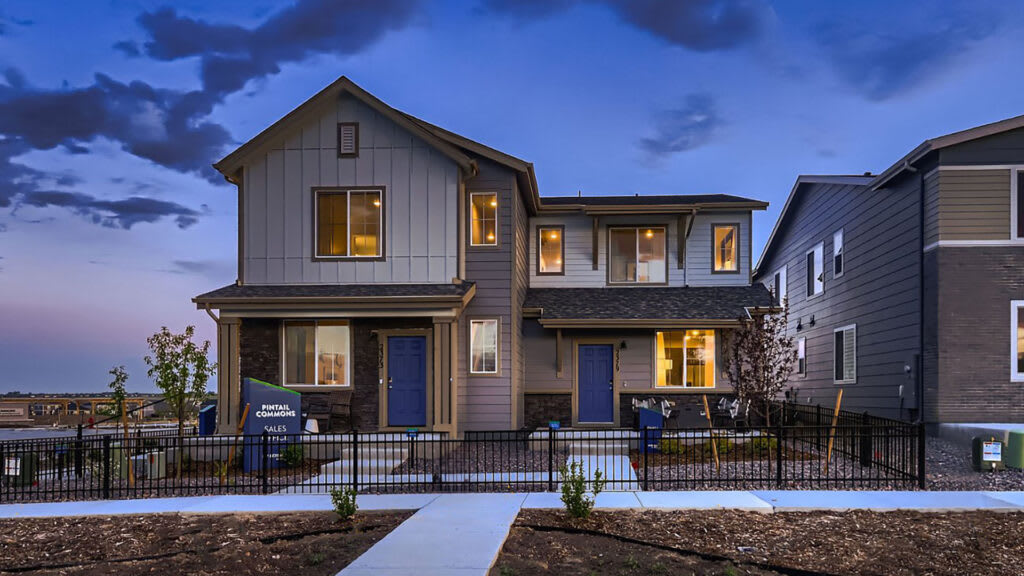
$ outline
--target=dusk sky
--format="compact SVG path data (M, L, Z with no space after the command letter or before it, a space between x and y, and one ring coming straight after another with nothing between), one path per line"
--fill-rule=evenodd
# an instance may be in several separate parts
M0 11L0 391L105 391L112 365L128 365L130 391L153 390L142 363L147 337L165 324L176 332L193 323L202 338L214 339L215 324L189 298L235 281L236 193L209 165L343 74L397 108L535 164L541 195L726 193L770 201L769 211L755 213L754 251L759 254L797 174L880 172L926 138L1024 113L1022 3L972 0L960 2L780 2L700 0L483 0L475 2L428 0L181 2L108 1L58 2L3 0Z

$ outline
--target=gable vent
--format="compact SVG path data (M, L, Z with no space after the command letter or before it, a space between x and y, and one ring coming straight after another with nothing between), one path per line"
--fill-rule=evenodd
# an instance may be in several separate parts
M354 157L358 156L359 139L359 128L358 123L352 122L346 123L338 123L338 153L339 157Z

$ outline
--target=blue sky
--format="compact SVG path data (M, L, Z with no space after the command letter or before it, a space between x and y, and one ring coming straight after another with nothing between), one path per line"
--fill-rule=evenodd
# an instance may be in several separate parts
M214 338L213 322L189 303L192 296L235 280L235 193L208 166L342 74L397 108L535 163L542 195L728 193L768 200L772 207L755 216L754 252L762 246L797 174L879 172L926 138L1024 113L1022 3L977 1L913 2L790 2L699 0L487 0L459 2L442 0L179 2L56 2L5 0L0 10L0 391L79 391L104 389L112 365L128 365L130 390L152 390L144 371L145 338L164 324L177 331L193 323L203 338Z

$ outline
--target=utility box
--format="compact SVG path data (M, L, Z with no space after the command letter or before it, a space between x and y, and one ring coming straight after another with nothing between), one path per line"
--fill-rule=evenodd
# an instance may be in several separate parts
M1013 430L1008 432L1008 440L1003 457L1003 462L1007 467L1017 469L1024 469L1024 430Z
M166 466L167 460L166 453L161 451L154 451L132 457L133 471L137 479L161 479L166 477Z
M198 416L198 432L200 436L206 436L213 435L216 430L216 404L210 404L200 409Z
M647 427L646 436L646 442L643 448L643 452L658 452L664 424L664 417L662 413L657 411L646 408L638 408L637 417L638 428L642 431ZM641 442L645 436L641 434Z
M1004 469L1003 456L1002 454L1003 442L997 440L993 437L974 437L972 441L972 466L975 471L991 471Z
M21 487L34 485L38 477L38 469L39 463L38 454L32 453L21 454L5 456L2 463L1 461L4 482L9 486Z

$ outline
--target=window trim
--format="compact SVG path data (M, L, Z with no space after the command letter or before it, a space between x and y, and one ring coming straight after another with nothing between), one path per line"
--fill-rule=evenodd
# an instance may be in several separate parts
M658 390L701 391L714 390L718 388L717 383L718 373L720 369L719 364L719 330L712 328L674 328L670 329L657 329L652 336L652 382L651 389L655 391ZM684 333L689 330L698 330L707 332L711 332L715 349L712 385L703 387L680 385L670 385L658 386L658 381L657 366L658 356L657 333L683 332ZM683 360L684 358L683 379L685 383L686 357L684 349Z
M1018 343L1017 328L1020 310L1024 307L1024 300L1012 300L1010 303L1011 307L1010 314L1010 354L1010 382L1024 382L1024 372L1017 372Z
M535 233L536 245L535 276L564 276L566 267L565 252L565 225L543 224L537 224ZM553 231L558 229L559 233L561 268L558 272L541 272L541 242L544 231Z
M606 285L623 286L664 286L669 284L669 234L667 225L662 224L660 225L610 225L606 227ZM636 262L639 263L639 234L641 229L660 230L664 231L665 253L665 280L661 282L620 281L612 281L611 276L611 259L612 255L611 246L611 234L613 230L635 230L637 235L635 245Z
M711 274L739 274L742 268L741 263L741 251L740 247L741 235L741 223L715 222L711 224ZM731 227L735 229L735 240L734 245L736 265L736 270L717 270L715 264L715 258L717 251L717 244L715 238L715 233L718 228L726 228Z
M778 305L782 306L787 304L788 292L788 264L784 264L774 271L771 276L771 290L778 291ZM777 284L775 280L776 276L780 277ZM775 297L775 293L773 293L773 300ZM776 284L781 285L781 289Z
M797 367L796 374L801 377L806 377L808 372L807 349L806 337L799 337L797 340ZM801 371L800 365L801 359L803 362L803 368ZM801 347L803 351L803 358L801 358Z
M855 384L857 381L857 354L858 350L857 341L857 324L848 324L834 329L832 338L833 350L832 366L833 380L834 384ZM852 378L836 379L835 368L836 355L835 334L842 332L844 333L844 348L846 343L846 337L845 332L852 329L854 342L853 347L854 352L853 357L853 374Z
M467 362L466 369L468 377L484 377L488 378L497 377L501 377L502 373L501 364L501 317L485 316L469 316L466 322L466 341L467 353L466 360ZM473 335L472 326L473 322L485 322L493 320L496 324L495 353L495 372L478 372L473 370Z
M468 192L466 210L467 219L469 220L467 228L467 243L470 250L489 250L501 248L500 223L500 211L502 208L501 193L496 190L477 190ZM485 243L479 244L473 242L473 212L472 205L473 197L478 195L493 195L498 204L495 208L495 239L494 243Z
M337 390L353 389L353 372L354 340L351 321L347 319L323 318L289 318L282 320L279 327L280 359L280 381L283 387L290 389L311 391L316 390ZM319 363L314 362L314 383L308 384L288 384L286 375L287 365L286 328L288 324L294 324L313 323L314 332L314 354L318 349L318 337L317 330L321 321L329 322L342 323L349 328L349 337L345 376L347 384L330 384L321 385L315 383L318 379Z
M833 233L833 279L841 278L845 274L846 268L846 261L845 256L846 252L845 247L845 235L844 228L841 227ZM840 273L836 273L836 268L835 264L838 256L842 261ZM840 240L841 248L840 254L836 255L836 241L837 235Z
M312 232L312 261L357 261L362 262L385 261L387 252L386 216L387 200L386 186L379 185L371 186L333 186L329 187L317 186L311 188L313 196L312 217L313 221ZM321 255L318 251L319 216L318 212L319 204L318 200L321 194L338 194L345 193L347 197L348 215L348 222L351 222L350 201L350 192L379 192L381 201L379 219L380 241L379 239L380 254L372 256L353 256L349 255L341 256ZM349 232L347 241L350 245L351 236Z
M358 122L337 122L337 144L338 158L357 158L359 155L360 144L359 139L360 128ZM341 147L342 138L341 137L342 129L347 126L352 126L355 128L354 133L354 146L355 152L351 153L343 153Z
M823 296L825 292L824 271L824 242L819 242L806 251L804 257L805 266L806 268L807 255L815 252L820 246L822 255L821 262L821 266L822 270L816 276L821 276L821 291L810 294L806 294L807 285L807 281L810 271L805 269L805 289L806 299L809 300Z

